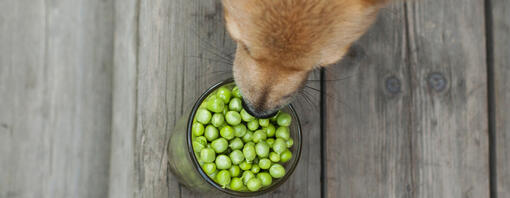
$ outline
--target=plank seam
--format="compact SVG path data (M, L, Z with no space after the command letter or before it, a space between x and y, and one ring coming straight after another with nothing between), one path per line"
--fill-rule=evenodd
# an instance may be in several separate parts
M489 183L490 189L489 193L491 198L497 198L497 187L496 150L496 135L495 110L496 100L495 102L494 71L494 51L493 24L492 7L491 0L485 0L484 3L485 20L486 52L487 76L487 91L488 89L487 98L488 117L489 155Z
M140 49L139 51L141 39L140 30L140 24L141 16L140 18L141 0L136 0L135 13L135 33L134 37L135 51L135 91L134 89L135 95L135 102L134 100L135 108L134 126L133 131L133 145L135 145L133 149L135 149L137 144L136 142L137 140L138 122L139 106L138 102L139 98L139 71L140 53ZM142 191L142 186L143 184L140 177L141 172L139 170L135 177L138 180L138 190ZM142 162L135 162L138 160L140 160L135 151L135 161L134 167L141 171L140 165L138 165ZM136 193L133 195L136 196Z
M409 145L410 175L410 188L408 185L407 190L411 197L417 197L416 192L416 180L414 158L413 135L413 115L412 111L413 107L412 104L414 91L413 80L414 78L412 70L413 68L411 59L412 53L411 44L414 40L411 36L410 28L409 13L410 6L407 2L403 2L404 12L404 29L405 33L404 37L406 50L405 48L405 66L407 69L407 80L409 88L409 94L410 98L407 104L409 122L408 129L409 137L408 141Z
M320 191L320 197L323 198L327 197L326 193L327 187L326 171L327 171L326 167L327 165L325 152L326 154L326 145L325 140L326 136L325 121L326 117L325 106L325 96L326 92L325 81L325 68L321 68L320 71L320 152L320 168L321 166L320 175L320 180L321 184Z

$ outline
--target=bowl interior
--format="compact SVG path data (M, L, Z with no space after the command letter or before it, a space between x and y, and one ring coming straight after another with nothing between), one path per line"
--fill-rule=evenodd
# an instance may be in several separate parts
M288 179L292 174L298 163L301 153L302 140L301 125L297 114L292 105L288 105L280 110L290 114L292 118L292 122L289 128L291 137L294 141L293 146L289 149L293 155L291 159L288 162L281 164L285 167L286 173L284 177L278 179L274 179L271 185L260 189L259 191L253 192L243 192L235 191L225 188L223 188L218 184L203 171L193 151L191 127L193 123L193 119L197 110L202 103L210 94L215 92L219 87L225 86L232 89L235 85L233 79L227 79L212 86L202 94L194 105L189 117L188 122L186 135L188 150L194 166L204 180L218 190L231 195L240 196L251 196L260 195L276 189Z

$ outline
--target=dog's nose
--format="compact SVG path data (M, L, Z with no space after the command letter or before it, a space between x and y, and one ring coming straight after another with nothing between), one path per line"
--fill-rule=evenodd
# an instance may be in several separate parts
M277 109L272 110L268 110L260 111L256 110L252 105L243 99L242 100L242 105L245 110L254 117L263 119L272 117L276 115L278 111Z

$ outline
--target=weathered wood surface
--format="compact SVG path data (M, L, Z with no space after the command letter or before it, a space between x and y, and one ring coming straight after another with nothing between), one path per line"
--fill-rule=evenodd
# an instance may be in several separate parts
M352 78L338 82L327 82L326 93L339 100L326 97L327 176L327 197L489 197L489 186L487 94L483 1L461 0L443 1L423 0L394 5L383 12L375 26L353 49L353 55L339 65L340 70L327 72L327 79L352 73Z
M432 1L426 0L409 4L408 11L410 50L410 68L414 77L411 77L413 89L411 112L413 128L412 132L412 142L413 192L416 197L489 197L489 162L487 94L487 73L485 37L484 5L483 1L473 0ZM433 73L442 74L446 80L446 87L442 90L440 79Z
M231 55L236 47L224 27L220 1L183 0L171 1L162 0L148 1L133 1L116 2L115 69L111 168L110 189L110 197L203 197L177 184L176 178L168 171L166 151L167 141L171 134L175 122L184 112L184 108L192 104L196 98L212 84L231 75ZM316 197L320 195L320 173L319 112L315 111L302 117L305 131L305 138L302 160L291 180L275 192L263 197ZM300 113L305 114L309 109L299 109ZM318 93L314 103L318 106Z
M225 31L219 1L187 0L125 0L53 1L0 0L0 197L202 197L179 185L167 168L166 143L175 122L200 93L213 83L230 76L231 59L235 46ZM320 197L320 160L326 161L325 197L489 197L489 158L486 61L485 31L483 1L471 0L453 0L447 1L421 0L395 3L383 10L377 22L363 38L355 44L346 59L327 69L325 83L326 159L320 158L319 100L317 75L313 75L305 91L312 104L303 97L296 101L298 107L304 131L303 155L295 173L286 184L273 193L260 197ZM495 119L495 188L498 197L510 197L510 123L509 53L510 2L503 0L491 0L494 76Z
M492 43L493 41L494 74L493 81L494 79L495 113L495 146L496 184L495 182L497 193L498 198L510 197L510 110L510 26L510 2L503 0L491 0L492 8L492 20L493 34Z
M377 22L361 40L351 48L349 53L342 62L327 69L326 74L326 92L325 102L327 107L325 111L326 153L327 197L413 197L409 189L411 185L410 170L409 165L411 161L409 149L410 145L410 134L408 130L410 126L408 111L410 93L408 89L407 80L408 69L405 62L405 19L403 4L397 3L382 11ZM386 89L386 85L391 86L391 92ZM327 81L330 79L343 79L338 81Z
M0 197L7 198L42 197L50 198L61 197L106 197L108 192L108 173L110 150L111 84L113 45L111 41L113 30L113 0L76 0L72 1L60 0L49 1L33 0L2 0L0 4Z

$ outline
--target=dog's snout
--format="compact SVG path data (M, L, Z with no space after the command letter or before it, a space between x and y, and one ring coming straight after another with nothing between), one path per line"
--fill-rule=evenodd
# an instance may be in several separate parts
M257 118L261 118L263 119L273 117L278 111L277 109L267 110L262 109L254 107L252 104L247 101L243 99L242 98L242 103L243 107L248 113Z

